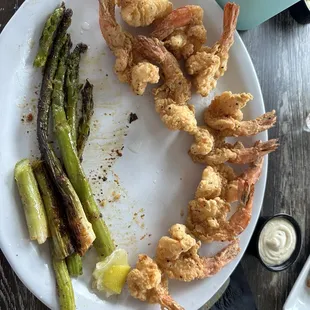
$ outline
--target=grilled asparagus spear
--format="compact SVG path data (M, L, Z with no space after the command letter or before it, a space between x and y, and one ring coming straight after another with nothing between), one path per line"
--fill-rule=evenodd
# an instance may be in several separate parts
M67 121L64 105L64 80L66 69L65 62L61 56L54 80L55 87L54 85L52 104L52 110L54 129L55 135L60 149L62 160L69 178L82 204L88 219L91 223L96 236L94 243L94 245L99 255L104 257L110 255L113 251L115 247L107 227L101 216L90 186L78 158L76 148L71 135L71 129Z
M43 162L37 161L32 164L33 171L38 184L41 195L44 205L48 221L48 225L50 232L53 244L54 254L57 259L63 259L70 255L74 250L73 246L71 242L67 228L60 207L55 191L45 170Z
M49 56L45 67L38 106L37 127L37 136L42 157L48 169L50 175L60 194L65 205L66 213L71 231L73 235L76 251L82 256L91 245L95 237L93 230L85 215L80 201L72 185L64 172L61 164L48 141L48 127L49 113L52 97L53 88L56 95L55 88L53 84L62 48L68 43L68 37L66 32L71 23L72 10L67 9L59 26L52 50Z
M38 243L41 244L45 242L49 234L47 220L42 200L39 191L38 186L29 161L28 159L23 159L16 164L14 174L17 185L24 209L27 224L30 238L32 240L37 240Z
M57 31L57 29L64 15L65 9L64 3L59 7L55 9L55 10L50 16L47 20L44 26L42 34L40 39L39 46L39 50L35 58L34 62L34 66L37 67L44 67L45 64L53 44L53 41Z

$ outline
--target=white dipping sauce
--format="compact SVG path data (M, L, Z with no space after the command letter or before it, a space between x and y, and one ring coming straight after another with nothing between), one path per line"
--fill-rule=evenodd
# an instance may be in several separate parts
M287 220L283 218L273 218L265 224L263 228L259 237L259 242L258 246L259 254L264 263L268 266L272 266L279 265L283 263L289 259L293 252L296 246L296 232L294 226Z

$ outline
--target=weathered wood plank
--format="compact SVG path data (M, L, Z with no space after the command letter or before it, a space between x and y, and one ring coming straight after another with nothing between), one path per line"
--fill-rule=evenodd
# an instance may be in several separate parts
M249 256L245 256L242 263L255 296L258 309L281 309L307 257L310 253L310 215L308 211L310 206L310 133L302 130L304 120L310 111L310 25L302 26L297 24L286 11L255 29L241 34L251 56L259 78L267 110L275 109L279 118L276 127L269 132L270 137L280 137L280 149L269 156L269 162L268 179L262 214L266 216L283 212L293 215L301 226L303 234L303 248L296 264L283 273L271 273L259 264L257 260Z
M303 248L297 263L286 272L276 273L269 272L262 267L254 257L245 256L242 263L255 297L258 309L263 310L276 309L282 309L283 304L310 251L310 212L306 213L310 206L310 133L302 132L302 125L306 116L310 111L310 26L300 26L291 19L288 12L283 13L251 31L240 33L250 53L260 81L265 101L266 110L276 109L278 116L278 122L276 127L269 132L270 137L280 137L281 148L269 157L269 168L266 192L262 215L268 215L283 212L293 215L300 224L303 232ZM40 301L33 296L15 275L2 253L0 253L0 309L37 310L48 309ZM0 32L23 0L0 0Z

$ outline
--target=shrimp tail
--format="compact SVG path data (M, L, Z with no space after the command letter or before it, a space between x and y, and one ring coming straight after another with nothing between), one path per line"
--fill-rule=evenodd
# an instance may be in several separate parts
M228 264L233 260L234 260L239 253L240 251L239 243L239 239L235 239L226 247L222 250L215 256L212 258L203 258L205 267L206 267L205 271L205 275L206 277L210 277L214 275L219 272L222 268Z
M228 223L227 231L231 234L235 236L239 235L240 234L245 230L249 223L251 218L253 205L254 193L254 184L250 184L247 182L245 182L242 193L241 194L239 199L240 201L237 211L233 214Z
M226 137L232 136L236 137L243 136L250 136L255 135L261 132L269 129L274 126L276 122L276 117L274 109L273 111L269 112L266 113L255 119L247 121L236 121L235 123L235 127L231 129L225 129L220 132L221 136Z
M99 22L101 31L103 36L105 37L105 33L106 33L105 29L110 26L113 25L115 28L117 25L115 17L115 5L116 5L114 0L99 0Z
M273 110L271 111L266 113L261 116L262 117L257 118L258 124L261 128L265 128L262 130L266 130L272 127L276 123L276 119L275 110Z
M252 146L254 147L240 149L234 148L230 149L237 155L235 158L232 158L228 161L232 163L242 164L251 163L255 163L256 171L258 170L258 165L259 167L258 161L260 161L263 156L268 154L274 151L278 148L279 144L278 143L278 139L272 139L265 142L259 141L258 141ZM252 171L253 167L252 165L252 168L248 171ZM249 177L247 176L243 176L247 178Z
M190 23L190 22L192 18L192 13L188 6L184 6L172 11L169 15L164 18L156 27L154 31L151 33L151 37L158 38L159 40L163 40L173 33L173 31L177 28L185 26Z
M170 295L161 295L159 298L159 302L161 306L162 309L173 310L183 310L185 309L181 306L175 301L173 299Z
M163 63L166 57L167 51L159 40L150 38L140 35L136 38L135 44L135 48L141 55L147 59L156 63Z
M254 148L259 152L260 156L263 156L271 152L275 151L278 147L279 146L278 139L273 139L263 142L259 140L254 144ZM258 166L260 162L260 158L258 162L257 161L255 162L256 166Z
M223 27L223 31L222 36L220 42L225 46L231 46L233 43L233 38L234 32L236 28L239 13L240 7L240 6L234 3L228 3L225 5L224 10Z

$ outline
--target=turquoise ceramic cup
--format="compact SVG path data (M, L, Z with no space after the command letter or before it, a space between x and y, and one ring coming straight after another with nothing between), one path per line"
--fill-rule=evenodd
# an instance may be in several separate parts
M223 0L216 0L222 8L226 4L224 3L230 2L234 2L240 5L240 14L238 19L237 30L247 30L255 27L272 17L276 15L289 7L298 2L298 0L233 0L229 1Z

